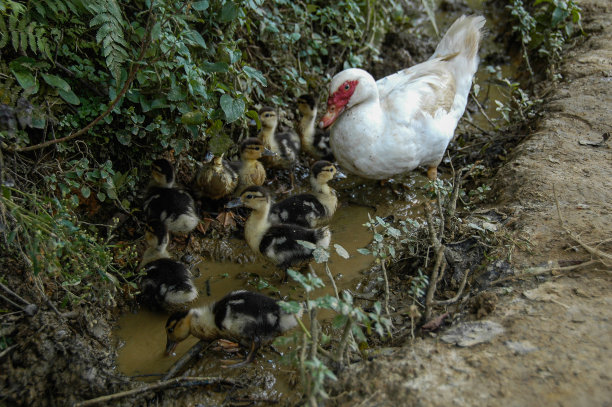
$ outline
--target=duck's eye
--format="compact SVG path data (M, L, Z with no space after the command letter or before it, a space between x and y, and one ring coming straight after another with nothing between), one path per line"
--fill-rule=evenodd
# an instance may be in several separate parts
M350 88L350 83L349 85L348 83L344 85L344 89L347 90L351 89Z

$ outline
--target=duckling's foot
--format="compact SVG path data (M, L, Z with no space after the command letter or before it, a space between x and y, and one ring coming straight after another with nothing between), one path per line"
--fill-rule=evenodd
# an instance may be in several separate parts
M430 180L435 181L437 178L437 167L429 167L427 171L427 176Z
M261 345L261 340L257 337L253 339L251 344L251 348L248 354L245 359L241 361L229 360L221 360L222 367L227 368L233 368L243 366L252 362L258 350Z
M235 221L233 212L229 211L225 212L220 212L216 219L225 229L230 228L235 228L236 224L236 221Z
M219 346L223 350L227 352L236 352L239 350L240 346L238 343L230 341L223 339L219 339L217 342Z

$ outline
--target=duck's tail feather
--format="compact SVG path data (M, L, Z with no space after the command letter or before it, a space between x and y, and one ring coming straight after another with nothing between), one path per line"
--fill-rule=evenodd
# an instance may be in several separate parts
M472 59L477 56L481 35L481 31L486 21L483 16L461 16L450 27L438 45L432 58L436 58L454 55L458 54L467 59Z

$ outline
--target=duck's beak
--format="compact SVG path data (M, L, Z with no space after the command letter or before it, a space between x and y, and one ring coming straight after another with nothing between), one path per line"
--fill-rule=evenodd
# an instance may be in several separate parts
M240 198L236 198L236 199L230 201L224 206L227 208L233 208L241 206L243 204Z
M168 338L165 352L166 356L168 356L172 354L178 344L178 342L173 341Z
M335 175L335 178L338 179L346 179L347 177L344 173L338 170L337 171Z
M209 151L204 158L204 162L207 163L208 163L214 158L214 154L213 153Z
M346 106L338 107L334 104L328 104L328 108L325 114L322 118L318 126L323 129L327 128L332 125L344 110Z
M264 150L262 154L262 156L275 156L276 154L276 153L266 148L264 148Z

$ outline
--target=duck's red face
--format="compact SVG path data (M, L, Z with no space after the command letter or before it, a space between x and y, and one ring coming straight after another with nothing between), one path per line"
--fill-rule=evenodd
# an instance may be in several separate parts
M327 102L328 106L327 110L320 123L320 128L327 128L336 120L345 109L358 84L358 80L347 80L341 85L330 95Z

